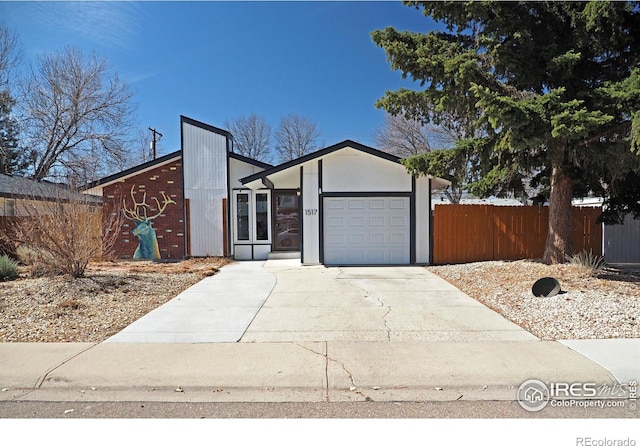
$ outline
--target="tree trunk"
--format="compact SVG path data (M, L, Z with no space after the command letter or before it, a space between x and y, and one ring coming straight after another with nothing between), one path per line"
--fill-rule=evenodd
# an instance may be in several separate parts
M564 263L569 255L573 255L572 226L572 180L563 170L560 166L554 165L552 168L551 185L551 189L549 201L549 223L548 232L543 259L544 263L551 264Z

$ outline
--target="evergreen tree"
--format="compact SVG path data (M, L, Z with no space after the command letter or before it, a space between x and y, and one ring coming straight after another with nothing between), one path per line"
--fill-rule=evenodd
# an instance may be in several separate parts
M388 112L437 123L452 114L473 117L474 135L458 145L479 160L481 175L469 188L477 195L525 194L529 181L547 191L550 211L549 228L544 257L546 263L563 262L572 252L571 199L590 191L604 196L607 201L630 199L629 184L640 168L640 87L640 2L592 2L405 2L445 26L444 30L426 33L401 32L391 28L373 31L373 40L385 50L392 67L420 83L421 90L402 89L388 92L376 105ZM623 204L613 213L630 211L630 207ZM415 167L414 173L431 173Z
M12 109L15 103L8 91L0 91L0 173L5 174L21 174L26 166L21 162L22 154L19 145L18 132L19 134L18 124L17 120L12 116Z

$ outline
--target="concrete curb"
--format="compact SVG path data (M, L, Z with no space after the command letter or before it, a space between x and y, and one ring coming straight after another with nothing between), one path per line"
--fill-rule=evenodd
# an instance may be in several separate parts
M0 344L0 354L4 365L0 373L0 400L27 401L215 401L222 402L273 401L423 401L474 400L515 400L518 385L531 378L545 381L615 383L613 376L604 368L557 342L523 342L391 342L234 343L220 344L139 344L122 343L84 344Z

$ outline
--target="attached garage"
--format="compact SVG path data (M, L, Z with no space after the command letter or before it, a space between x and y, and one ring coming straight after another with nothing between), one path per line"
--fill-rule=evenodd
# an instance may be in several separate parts
M449 183L436 177L413 177L395 156L348 140L341 143L239 180L244 186L255 191L265 189L294 191L299 200L297 235L300 241L300 256L303 264L348 265L393 265L428 264L431 260L431 190L445 187Z
M330 197L324 197L323 210L324 257L323 263L329 265L392 264L409 264L411 260L411 225L410 198L401 196L389 197L380 196L370 197Z

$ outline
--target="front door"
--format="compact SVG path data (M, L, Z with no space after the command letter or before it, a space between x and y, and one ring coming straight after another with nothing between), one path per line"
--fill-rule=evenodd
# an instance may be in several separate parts
M274 242L273 249L280 251L299 251L300 247L299 232L299 197L297 191L273 191L274 199L274 222L273 226L274 230Z

